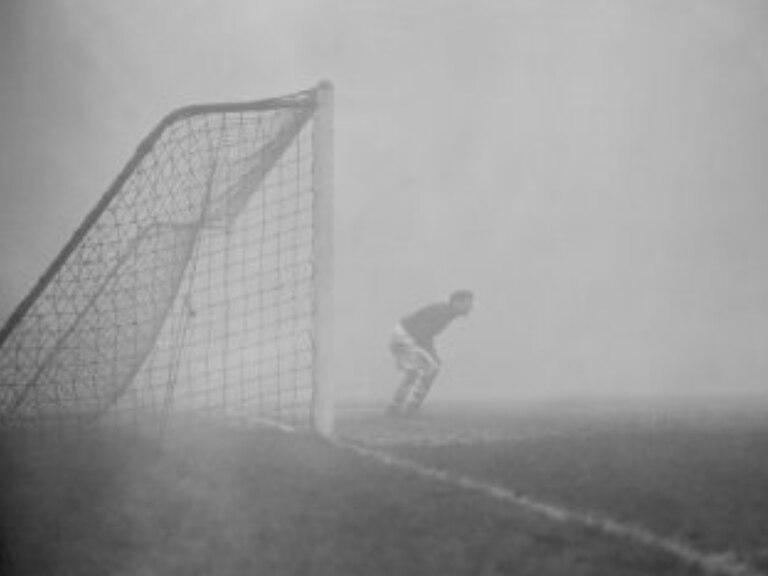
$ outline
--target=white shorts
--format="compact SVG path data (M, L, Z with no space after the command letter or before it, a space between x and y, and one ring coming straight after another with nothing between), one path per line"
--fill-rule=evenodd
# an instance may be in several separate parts
M394 328L390 343L390 349L395 357L399 369L406 371L419 371L422 375L433 373L439 370L440 364L434 356L416 343L411 335L403 328L401 324L397 324Z

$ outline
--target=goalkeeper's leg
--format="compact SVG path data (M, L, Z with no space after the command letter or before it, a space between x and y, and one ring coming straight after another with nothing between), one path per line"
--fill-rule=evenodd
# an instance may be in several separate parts
M413 387L413 392L405 409L405 412L410 415L416 413L420 408L430 390L432 385L438 374L438 369L433 369L423 375L423 376Z
M419 375L418 370L409 370L405 372L405 376L401 384L397 390L388 411L391 413L401 413L407 404L415 383L417 382Z

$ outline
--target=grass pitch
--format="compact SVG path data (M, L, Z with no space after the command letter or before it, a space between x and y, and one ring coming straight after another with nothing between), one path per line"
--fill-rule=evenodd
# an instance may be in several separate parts
M101 434L86 440L61 438L53 445L6 435L0 443L3 470L0 503L2 574L123 575L346 575L663 575L699 574L697 569L666 553L575 524L558 524L526 511L448 484L429 482L409 472L375 463L312 436L268 430L238 430L226 427L204 426L187 430L162 446L136 436ZM387 451L488 479L564 504L601 510L682 537L709 549L735 549L761 567L760 539L767 516L756 487L766 469L762 431L735 436L716 431L695 441L680 430L658 437L630 428L620 433L557 417L547 426L533 420L512 422L508 416L465 413L461 423L450 410L436 410L409 424L366 416L367 424L341 421L341 432L389 438ZM391 442L406 437L410 425L413 438L453 438L453 442ZM485 431L473 444L466 430Z

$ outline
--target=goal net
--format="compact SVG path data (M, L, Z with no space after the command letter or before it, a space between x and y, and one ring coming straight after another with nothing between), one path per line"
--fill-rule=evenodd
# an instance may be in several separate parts
M3 425L67 419L85 420L148 417L164 420L201 414L261 419L298 426L312 426L328 434L332 425L332 404L326 366L329 352L332 249L332 86L323 82L314 89L282 97L250 103L192 106L171 113L147 136L129 163L0 332L0 418Z

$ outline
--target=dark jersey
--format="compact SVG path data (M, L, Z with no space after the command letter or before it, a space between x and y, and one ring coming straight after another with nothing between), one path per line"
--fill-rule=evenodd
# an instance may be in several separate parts
M448 303L437 303L425 307L402 319L401 323L403 327L419 346L434 354L434 337L445 329L451 321L457 317L455 310Z

